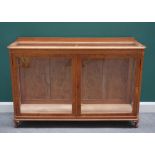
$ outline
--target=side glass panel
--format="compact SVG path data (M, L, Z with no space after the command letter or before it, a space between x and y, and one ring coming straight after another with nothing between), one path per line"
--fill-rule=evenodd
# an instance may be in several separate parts
M21 113L39 113L64 114L71 114L72 112L72 72L71 74L72 66L72 60L68 58L49 58L29 57L24 57L18 59L19 65L20 86L21 98L21 104L20 109Z
M134 88L135 63L134 59L130 58L114 58L94 59L91 58L87 59L83 59L82 63L81 92L81 114L94 114L115 113L131 113L132 111L133 98Z

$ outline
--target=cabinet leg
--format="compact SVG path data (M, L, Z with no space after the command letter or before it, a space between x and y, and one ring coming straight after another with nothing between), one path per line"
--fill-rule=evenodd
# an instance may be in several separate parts
M138 121L131 121L131 123L132 127L137 128L138 128L138 122L140 121L136 120Z
M15 129L16 128L20 127L21 123L20 121L16 121L15 119L14 124Z

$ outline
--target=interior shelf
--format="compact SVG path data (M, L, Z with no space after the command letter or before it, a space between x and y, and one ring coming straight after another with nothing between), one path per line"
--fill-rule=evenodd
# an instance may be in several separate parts
M81 107L81 113L84 114L93 114L100 113L98 114L109 113L131 113L132 111L132 105L130 104L82 104Z
M49 113L54 114L58 113L65 114L71 114L72 112L72 104L21 104L20 109L21 113Z
M20 109L21 113L49 113L54 114L58 113L67 114L71 114L72 112L72 104L21 104L21 105ZM97 113L101 114L106 113L131 113L132 111L132 105L130 104L81 104L81 113L84 114L93 114Z

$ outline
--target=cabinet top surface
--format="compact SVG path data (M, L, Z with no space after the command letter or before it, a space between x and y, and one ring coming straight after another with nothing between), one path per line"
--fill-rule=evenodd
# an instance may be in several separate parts
M20 37L22 38L17 38L15 42L14 42L7 47L10 49L143 49L146 47L140 43L133 38L132 37L114 38L67 38L59 37L61 38L51 37L44 37L40 38L36 37Z

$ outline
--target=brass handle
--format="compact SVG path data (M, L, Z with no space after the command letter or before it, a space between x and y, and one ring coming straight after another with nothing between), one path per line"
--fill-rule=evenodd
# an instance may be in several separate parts
M30 66L30 58L26 57L20 57L20 65L25 68L31 67Z

